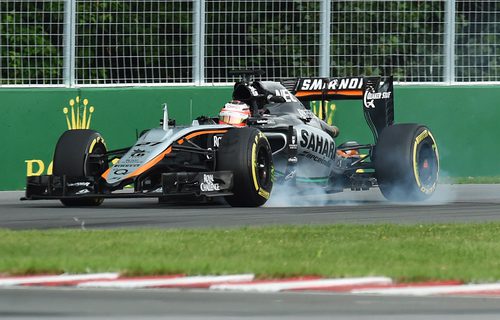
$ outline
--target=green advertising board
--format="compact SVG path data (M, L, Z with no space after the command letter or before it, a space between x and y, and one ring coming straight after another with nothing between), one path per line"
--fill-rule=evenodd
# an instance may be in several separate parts
M162 115L162 103L168 103L170 116L180 124L188 124L199 115L215 115L231 95L231 87L142 87L138 88L78 88L0 89L1 126L4 130L3 145L7 155L2 159L0 190L19 190L24 188L26 175L50 174L53 150L59 136L66 130L87 127L102 132L109 149L131 146L138 132L158 125ZM438 142L443 174L449 176L477 176L500 175L500 167L496 162L499 152L495 144L500 133L499 118L500 86L472 86L464 87L444 86L440 87L396 86L395 91L395 122L414 122L429 125ZM352 140L369 143L373 139L364 119L361 101L338 101L330 105L328 119L342 130L337 142Z

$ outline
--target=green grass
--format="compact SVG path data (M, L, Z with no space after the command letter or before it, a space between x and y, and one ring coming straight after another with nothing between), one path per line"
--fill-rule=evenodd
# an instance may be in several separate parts
M392 277L400 281L439 279L458 279L466 281L489 281L500 280L500 223L481 224L413 225L356 225L252 227L226 230L216 229L192 230L104 230L0 231L0 272L10 274L77 272L104 272L117 271L129 274L217 274L254 273L260 277L278 277L304 275L317 275L336 277L378 275Z
M439 183L450 184L499 184L500 182L500 176L469 176L467 177L440 177L439 181L441 182Z

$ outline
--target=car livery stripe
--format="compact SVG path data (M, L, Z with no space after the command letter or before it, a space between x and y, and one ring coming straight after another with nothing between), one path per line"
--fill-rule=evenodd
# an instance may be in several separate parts
M137 169L125 178L128 179L139 175L143 173L151 168L163 159L165 155L171 153L173 147L168 147L165 151L161 153L150 161L145 164ZM226 133L229 130L210 130L208 131L200 131L192 133L182 138L177 141L178 144L183 144L185 140L188 140L201 135L208 134Z
M209 134L216 134L221 133L225 133L229 130L212 130L208 131L201 131L192 133L182 138L177 141L178 144L183 144L185 140L190 140L190 139L200 135Z
M101 176L102 178L107 179L108 176L110 172L111 168L111 167L107 169Z
M163 159L165 155L169 154L172 150L172 147L168 147L168 148L150 161L145 164L137 169L126 177L126 179L134 177L141 174L146 171L148 170Z

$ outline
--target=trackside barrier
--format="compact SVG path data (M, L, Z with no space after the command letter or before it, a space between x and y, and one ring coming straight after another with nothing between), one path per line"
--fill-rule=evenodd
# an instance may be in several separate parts
M20 190L24 188L26 175L44 174L51 171L51 160L55 144L61 133L68 129L84 128L88 127L102 133L109 148L118 148L130 145L136 140L136 132L158 125L162 115L161 104L168 101L170 116L180 124L188 124L199 115L216 115L221 106L231 98L231 87L158 87L142 88L79 88L0 89L0 125L3 131L0 190ZM495 142L500 135L500 107L500 86L396 86L395 91L395 122L414 122L426 124L431 128L438 143L443 176L485 176L500 175L500 167L496 161L500 155L500 151ZM371 142L372 137L363 117L360 101L341 101L332 106L332 121L342 129L338 141L357 140L361 142Z

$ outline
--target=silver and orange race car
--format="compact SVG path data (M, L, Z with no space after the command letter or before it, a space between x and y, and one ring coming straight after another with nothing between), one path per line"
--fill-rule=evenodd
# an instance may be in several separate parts
M27 177L26 200L59 199L65 206L93 206L101 204L105 198L127 198L156 197L163 201L182 199L210 199L221 196L232 206L254 207L263 205L271 197L273 186L290 186L297 190L307 190L313 184L328 193L340 192L345 189L366 190L377 185L387 199L395 201L418 201L428 199L435 190L439 172L439 160L436 142L429 128L419 124L394 124L393 86L391 77L300 78L284 80L279 82L252 80L260 71L240 71L232 73L242 77L234 86L232 99L248 106L249 116L241 126L224 123L217 118L199 116L190 126L177 126L168 116L168 108L164 105L164 117L160 126L143 132L133 146L116 150L107 150L103 137L94 130L70 130L63 133L56 145L53 161L53 175ZM374 143L362 144L352 141L336 145L338 130L313 113L308 106L310 101L326 102L337 99L359 99L368 125L373 134Z

